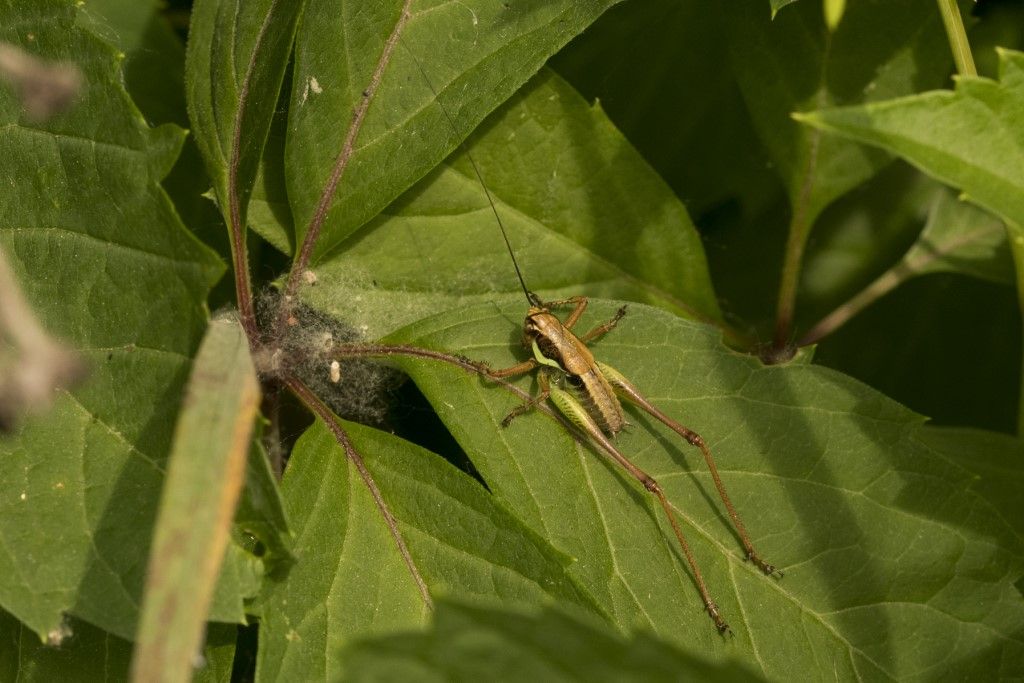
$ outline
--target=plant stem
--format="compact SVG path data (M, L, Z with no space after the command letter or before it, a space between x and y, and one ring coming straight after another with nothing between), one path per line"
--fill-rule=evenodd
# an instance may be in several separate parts
M795 303L806 243L815 217L810 214L810 199L814 181L817 159L822 135L820 131L813 131L810 136L804 174L797 199L794 203L785 252L776 313L776 322L773 343L773 351L780 352L789 346L795 311Z
M277 0L269 8L261 26L239 91L238 104L233 124L230 162L228 166L228 211L231 253L235 280L236 298L240 315L240 322L252 348L259 341L259 333L254 308L246 243L246 228L239 190L238 172L241 162L242 133L243 121L249 96L251 82L257 63L257 57L260 53L259 48L271 23Z
M937 0L938 4L958 73L962 76L976 76L977 72L961 16L955 0Z
M806 346L816 343L836 330L873 303L894 289L900 284L910 277L911 273L901 263L883 274L845 303L835 309L817 323L797 341L797 346Z
M940 244L926 243L927 249L919 250L920 241L903 258L857 294L823 318L801 337L796 346L804 346L816 343L836 330L853 317L909 279L924 272L928 265L966 245L985 238L990 231L988 227L981 227L960 235L955 239Z

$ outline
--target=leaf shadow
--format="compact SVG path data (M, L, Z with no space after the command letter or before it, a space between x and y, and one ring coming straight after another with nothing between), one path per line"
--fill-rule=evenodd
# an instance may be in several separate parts
M155 525L163 476L149 463L140 458L130 456L121 468L93 527L92 542L87 565L75 592L76 600L71 613L130 641L134 637L144 589L147 562L152 540L151 534ZM87 498L84 506L90 507Z
M847 619L844 610L863 605L863 596L885 596L888 588L883 569L859 541L870 533L862 524L844 492L841 474L827 456L836 449L835 444L820 437L810 419L802 395L794 386L796 376L785 367L752 369L751 376L761 372L770 373L769 381L758 383L759 391L743 395L747 400L736 401L743 422L756 426L750 430L770 471L766 473L788 482L812 484L813 488L788 483L781 488L788 493L790 507L797 517L800 532L806 535L806 543L813 555L799 561L811 565L824 589L817 591L818 598L811 598L808 590L800 590L801 569L788 572L784 579L786 593L796 596L805 595L800 601L806 612L841 637L845 630L834 625ZM869 663L885 671L892 671L896 658L891 625L885 611L879 609L872 620L872 643L877 644ZM755 428L770 423L784 425L786 437L783 449L775 431ZM773 551L769 557L784 571L795 558L782 556ZM841 645L859 655L860 644L844 640ZM771 413L781 408L786 414L765 419L766 406ZM755 537L764 533L763 525L757 524L750 531ZM849 620L847 625L854 633L859 625ZM828 612L834 615L832 623L820 615ZM851 580L858 584L855 592L847 589Z

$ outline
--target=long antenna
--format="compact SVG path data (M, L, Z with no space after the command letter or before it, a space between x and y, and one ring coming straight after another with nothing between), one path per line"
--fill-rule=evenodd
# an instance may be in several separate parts
M479 168L469 149L463 141L456 147L464 152L472 167L483 189L488 202L495 217L510 256L518 279L522 289L530 305L542 307L541 301L537 295L529 290L526 285L506 231L495 203ZM408 52L435 98L436 103L448 121L453 132L457 132L454 119L440 100L440 97L415 54L403 41L402 46Z

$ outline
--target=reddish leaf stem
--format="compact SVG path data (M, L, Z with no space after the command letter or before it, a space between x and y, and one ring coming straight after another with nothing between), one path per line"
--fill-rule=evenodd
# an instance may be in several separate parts
M406 23L409 19L412 0L404 0L399 19L385 43L382 53L368 85L363 91L359 103L356 107L342 147L307 228L298 256L291 270L284 290L285 296L282 300L285 304L295 292L303 273L307 270L315 245L318 240L339 183L348 166L354 151L355 141L361 128L370 104L376 92Z
M242 125L249 96L251 82L262 42L270 25L278 0L274 0L267 13L260 28L240 89L232 133L231 156L228 168L228 196L230 245L235 278L236 297L239 309L241 324L252 347L259 338L252 293L246 244L246 227L242 218L242 210L238 184L238 173L241 160L241 147Z
M344 451L348 460L352 462L370 493L389 530L426 606L432 609L433 603L426 582L418 569L399 529L397 521L391 512L370 472L366 467L362 458L355 449L345 431L338 422L336 417L329 407L325 404L302 382L291 376L286 376L283 382L306 407L324 422Z
M777 305L775 327L772 349L774 357L785 357L783 353L790 345L795 313L796 298L804 253L808 237L815 217L810 214L810 199L813 188L822 132L815 130L811 134L803 178L793 210L785 252Z

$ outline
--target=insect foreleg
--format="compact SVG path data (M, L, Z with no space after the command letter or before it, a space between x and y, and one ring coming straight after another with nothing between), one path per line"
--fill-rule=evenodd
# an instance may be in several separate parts
M650 402L619 372L606 364L598 362L598 366L617 394L638 406L677 433L690 444L700 449L704 458L719 495L739 536L747 558L767 575L777 574L780 578L783 574L772 565L763 560L754 548L744 525L727 493L709 448L701 436L696 432L680 424L666 415Z
M587 307L588 303L588 298L581 296L574 296L569 298L545 303L544 308L551 309L570 305L575 306L569 316L561 323L564 327L571 329L583 314Z

